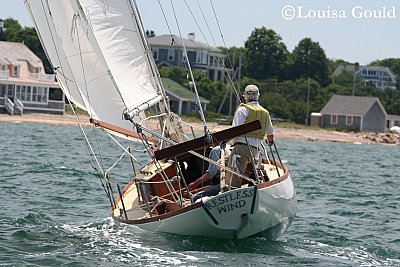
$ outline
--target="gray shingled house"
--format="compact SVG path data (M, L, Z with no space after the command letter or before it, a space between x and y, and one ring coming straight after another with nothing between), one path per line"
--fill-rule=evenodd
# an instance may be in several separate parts
M400 126L400 115L397 115L389 114L387 120L387 127L390 128L394 126Z
M201 71L207 77L214 81L224 80L226 73L232 73L232 69L226 68L225 65L225 56L220 53L216 47L212 47L204 43L195 40L195 33L190 33L187 39L174 35L161 35L148 38L148 41L152 51L154 59L158 67L169 67L173 66L182 67L186 67L186 55L183 50L183 45L186 48L188 61L193 69Z
M326 128L349 129L360 131L365 131L384 132L388 115L378 98L374 97L349 96L339 95L334 95L323 108L321 111L321 126Z
M169 100L171 111L179 115L181 115L196 112L197 109L195 93L168 78L161 78L163 85L170 100ZM206 98L200 97L200 101L203 109L205 111L209 102Z

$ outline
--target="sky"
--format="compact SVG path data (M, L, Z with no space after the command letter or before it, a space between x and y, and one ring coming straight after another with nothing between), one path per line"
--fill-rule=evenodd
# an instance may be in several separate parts
M307 37L320 44L329 59L343 59L350 62L358 62L364 66L374 60L394 57L400 59L400 0L331 0L327 1L299 0L249 0L245 1L233 0L136 0L145 29L152 30L158 35L173 33L185 37L189 33L194 32L196 40L204 42L213 46L242 47L254 29L264 27L273 29L282 39L289 51L293 50L300 40ZM24 5L24 0L1 0L0 18L4 19L11 17L19 21L22 26L34 26Z

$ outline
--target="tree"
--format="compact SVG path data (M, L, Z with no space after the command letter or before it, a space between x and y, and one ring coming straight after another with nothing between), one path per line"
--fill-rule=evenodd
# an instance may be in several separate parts
M326 55L324 51L320 46L318 42L314 42L309 38L304 38L298 44L293 51L293 64L291 67L291 77L293 80L301 78L310 78L315 80L319 82L323 86L328 85L329 81L329 68L328 61Z
M226 91L226 85L221 82L214 82L207 77L199 71L194 70L193 73L194 79L196 82L196 87L198 91L199 96L203 97L210 100L210 104L208 106L208 110L213 112L217 111L220 104ZM187 72L184 68L178 67L164 67L160 69L160 76L162 77L169 78L174 81L186 88L190 89L190 80ZM222 113L227 114L228 107L227 106L223 108Z
M245 43L246 55L244 69L245 75L251 78L260 79L268 79L273 78L284 79L286 75L285 71L288 52L286 46L282 41L282 39L274 30L263 27L261 28L256 28L251 34Z
M16 42L23 43L36 55L42 60L44 67L46 73L53 73L53 71L38 37L36 30L32 27L26 27L22 28L18 21L11 18L9 18L4 21L4 27L7 29L4 31L5 35L5 40L11 42Z
M235 47L226 48L224 47L220 47L218 48L222 55L226 56L225 60L225 64L226 68L234 69L235 70L239 68L239 63L241 56L243 61L245 53L245 49L242 47L239 48Z

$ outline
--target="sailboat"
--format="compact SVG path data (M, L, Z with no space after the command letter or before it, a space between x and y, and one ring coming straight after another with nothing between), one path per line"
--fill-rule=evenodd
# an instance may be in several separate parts
M181 118L170 111L169 102L147 40L136 2L132 0L24 0L46 53L53 67L59 83L72 106L86 110L94 127L104 133L110 141L118 144L124 156L136 161L134 153L120 144L120 137L128 139L132 146L143 146L150 159L139 171L133 166L133 178L127 178L124 188L114 181L109 171L101 165L83 127L79 127L94 163L101 176L102 185L110 202L110 212L112 217L121 223L134 225L145 230L183 235L208 236L216 238L237 239L255 236L264 236L270 239L277 239L286 231L295 215L296 195L289 171L280 158L276 145L270 146L269 155L266 148L254 159L255 163L246 174L242 174L220 162L214 162L206 156L211 147L261 128L259 120L217 132L210 132L203 113L194 79L189 66L192 82L198 101L199 112L203 122L203 133L200 137L190 136L183 130ZM221 167L221 173L232 172L241 177L243 182L241 188L231 188L227 186L216 195L193 202L192 196L203 188L189 190L188 184L201 176L209 163ZM81 125L81 118L77 115L77 125Z

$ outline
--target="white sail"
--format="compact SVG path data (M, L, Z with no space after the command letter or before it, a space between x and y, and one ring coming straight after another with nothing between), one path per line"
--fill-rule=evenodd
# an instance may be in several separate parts
M74 81L72 80L73 76L69 65L66 59L60 40L57 36L54 23L52 23L51 15L48 8L46 8L46 4L39 1L34 1L38 3L30 3L33 1L25 1L35 26L38 31L38 34L42 44L46 41L46 45L43 47L53 67L56 67L57 79L67 97L75 104L79 107L86 110L86 106L84 103L84 98L81 94Z
M150 105L143 105L149 102L159 102L163 97L157 77L151 68L149 61L145 56L146 52L141 27L136 21L132 3L126 0L61 0L57 1L39 0L26 0L25 2L34 19L48 14L46 19L37 20L35 25L41 35L41 40L54 67L60 68L59 72L66 77L62 83L67 95L76 102L81 103L76 95L68 92L76 90L82 101L92 118L107 122L126 129L132 129L132 124L122 119L123 112L135 110L142 111ZM77 89L71 91L70 81L76 82L72 87ZM63 53L55 53L59 49ZM59 58L64 56L64 60ZM134 120L139 121L139 117Z

